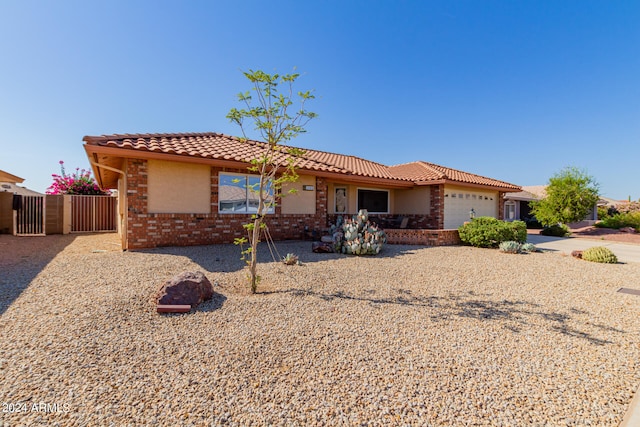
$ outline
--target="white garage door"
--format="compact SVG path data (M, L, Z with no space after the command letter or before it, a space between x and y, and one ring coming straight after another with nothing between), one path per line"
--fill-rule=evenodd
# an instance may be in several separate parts
M465 221L469 221L470 217L470 212L473 208L476 217L487 216L498 217L498 192L473 192L462 190L449 190L445 189L444 216L444 229L455 229L462 225Z

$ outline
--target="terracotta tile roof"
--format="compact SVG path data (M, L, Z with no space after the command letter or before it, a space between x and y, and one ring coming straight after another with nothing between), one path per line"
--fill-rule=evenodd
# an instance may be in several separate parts
M322 172L346 178L355 177L370 178L409 187L411 183L426 184L432 181L446 181L494 187L509 190L520 190L518 186L501 181L425 162L415 162L391 167L354 156L338 154L310 149L304 149L304 154L296 160L295 165L301 170ZM88 153L95 148L101 147L135 151L139 153L149 153L168 154L214 160L223 160L247 163L263 154L267 143L250 140L244 141L237 137L216 133L176 133L174 134L121 134L97 136L87 136L83 138ZM286 156L286 151L278 160L283 163ZM282 146L285 150L290 147Z
M471 184L502 188L512 190L520 190L519 186L502 181L446 167L435 164L421 161L392 166L388 168L394 176L409 179L419 184L423 183L427 184L432 181L450 181L465 184Z
M89 145L108 147L145 152L170 154L211 159L230 160L247 163L252 159L261 155L266 147L266 143L251 140L243 141L236 137L215 133L180 133L176 134L130 134L99 136L86 136L82 139ZM305 170L329 172L367 177L405 181L406 179L395 177L389 172L386 166L360 158L308 149L304 149L305 153L296 161L296 167ZM283 163L286 156L286 152L280 156L278 160ZM290 147L282 146L285 150Z

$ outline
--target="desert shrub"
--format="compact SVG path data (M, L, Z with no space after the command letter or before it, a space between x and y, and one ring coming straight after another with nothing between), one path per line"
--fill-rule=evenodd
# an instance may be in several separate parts
M583 251L582 255L582 259L593 262L606 263L617 263L618 261L616 255L609 249L605 247L593 247Z
M611 216L612 216L612 209L616 209L611 207L603 206L598 206L597 209L598 216L596 217L600 220L602 220Z
M569 229L566 225L562 224L556 224L548 227L544 227L541 231L540 234L547 236L564 237L570 235Z
M596 224L597 227L604 228L608 228L617 229L625 227L632 227L636 229L636 230L640 229L640 212L630 212L626 213L619 213L614 215L610 217L605 218Z
M514 241L504 241L499 244L499 250L502 252L508 253L515 254L519 253L522 247L522 244L518 242Z
M518 242L525 242L527 235L525 223L521 221L505 222L492 217L478 217L458 228L461 241L466 244L478 247L497 247L503 242L512 240Z
M529 253L532 252L536 252L537 250L536 246L534 244L530 243L524 243L521 248L521 252Z

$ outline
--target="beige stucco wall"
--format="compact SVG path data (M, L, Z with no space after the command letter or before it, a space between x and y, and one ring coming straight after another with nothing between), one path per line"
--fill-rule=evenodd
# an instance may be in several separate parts
M499 195L498 191L490 191L468 187L445 185L444 212L444 229L450 229L457 228L470 219L470 209L474 209L476 217L485 216L498 217Z
M281 212L284 214L310 214L312 215L316 213L316 181L314 176L304 175L300 175L298 180L296 182L283 184L282 191L283 196L281 200ZM302 189L304 185L313 186L313 191L306 191ZM294 189L298 192L294 194L289 194L290 189Z
M211 213L211 166L156 160L148 160L148 194L148 213L183 213L206 214Z
M392 197L394 201L394 213L403 214L410 214L427 215L430 211L430 187L416 187L412 189L402 190L394 190Z

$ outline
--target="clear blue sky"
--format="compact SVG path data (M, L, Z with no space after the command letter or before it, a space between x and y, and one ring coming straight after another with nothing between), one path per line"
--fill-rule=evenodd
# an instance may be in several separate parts
M237 104L236 93L250 89L240 70L257 69L287 73L295 66L302 74L297 89L314 89L317 98L308 108L320 115L293 145L359 156L389 165L423 160L522 185L545 184L551 175L570 165L586 169L601 185L602 195L619 199L640 198L640 1L616 1L298 1L53 1L1 0L0 5L0 169L25 178L24 186L43 192L63 159L68 169L89 167L82 145L83 135L126 133L213 131L236 135L241 131L224 117Z

